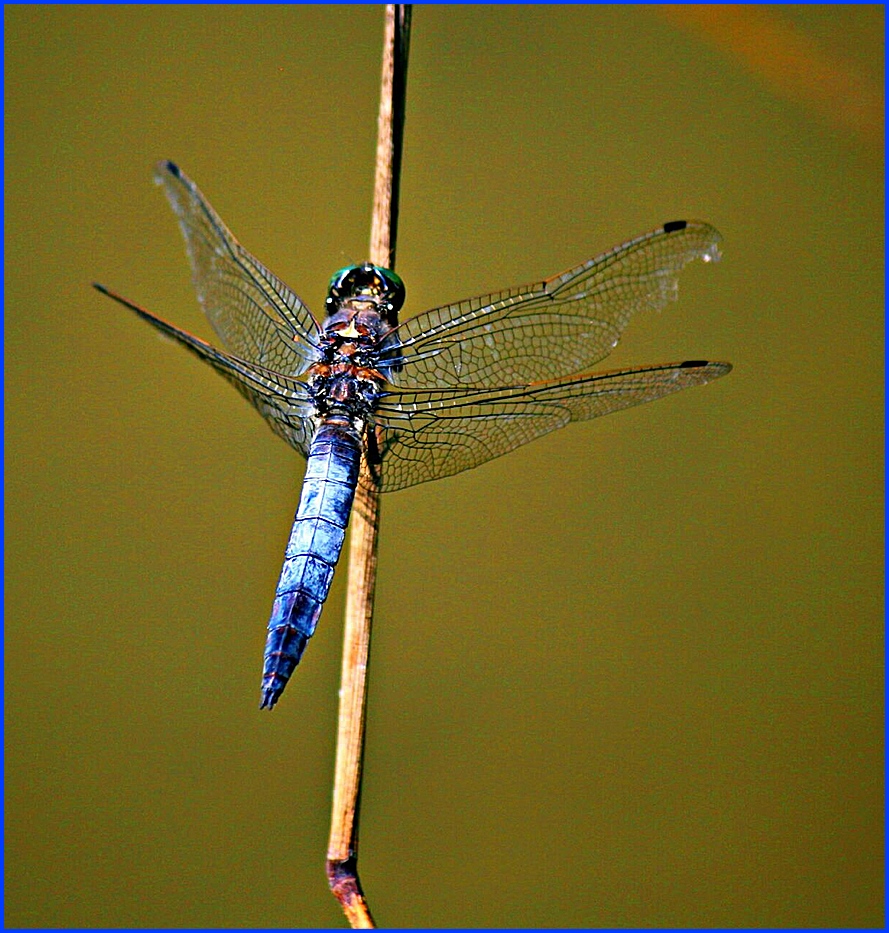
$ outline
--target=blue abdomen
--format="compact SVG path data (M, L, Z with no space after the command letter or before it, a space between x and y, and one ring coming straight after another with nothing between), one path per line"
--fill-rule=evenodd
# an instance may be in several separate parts
M298 663L308 640L313 634L331 583L343 542L359 473L361 451L359 438L352 428L344 424L334 423L321 425L312 441L300 500L287 548L270 621L264 659L261 708L273 707Z

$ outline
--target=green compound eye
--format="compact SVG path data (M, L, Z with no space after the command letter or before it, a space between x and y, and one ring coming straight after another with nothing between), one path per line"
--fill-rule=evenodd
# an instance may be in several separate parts
M362 267L351 265L342 268L335 272L329 281L328 292L332 294L339 294L341 289L343 281L349 273Z
M397 312L403 304L405 296L405 287L402 280L394 271L368 263L348 266L337 271L331 278L328 290L328 300L342 300L365 296L379 299L386 303L393 312Z

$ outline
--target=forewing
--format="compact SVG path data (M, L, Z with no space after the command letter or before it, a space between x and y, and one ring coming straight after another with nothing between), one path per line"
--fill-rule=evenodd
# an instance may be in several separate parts
M544 282L477 297L431 310L403 322L393 335L401 344L402 370L393 374L393 380L403 388L478 387L484 388L558 378L587 369L612 351L632 316L639 311L662 308L677 296L679 271L692 260L717 261L721 236L711 225L695 221L675 221L643 235Z
M226 347L236 356L271 370L295 375L305 370L317 357L318 324L298 296L240 245L192 181L170 161L157 164L155 180L162 185L179 220L193 271L193 281L203 310Z
M593 374L581 377L488 390L393 391L385 397L377 410L377 425L382 429L379 442L382 457L379 471L382 491L391 491L468 470L572 422L587 420L663 397L681 389L705 384L731 371L729 363L692 361Z
M131 310L165 335L174 339L211 366L240 392L264 417L274 432L307 457L314 426L310 419L313 409L306 386L295 379L233 356L176 327L101 285L95 285L97 289Z

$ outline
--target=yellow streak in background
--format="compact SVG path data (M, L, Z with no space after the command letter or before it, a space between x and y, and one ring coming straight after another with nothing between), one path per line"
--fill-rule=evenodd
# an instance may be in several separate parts
M689 5L659 5L652 8L674 25L698 34L715 47L739 61L776 94L805 105L842 131L852 133L869 148L876 148L882 153L884 129L884 106L883 89L853 64L833 54L770 8L756 5Z

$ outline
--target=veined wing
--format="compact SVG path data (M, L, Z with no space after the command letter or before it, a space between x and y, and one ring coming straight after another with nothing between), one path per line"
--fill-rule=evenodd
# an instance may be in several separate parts
M310 417L314 410L306 387L302 382L249 361L237 358L176 327L101 285L95 284L98 290L133 311L164 334L176 340L201 359L209 364L230 383L255 407L271 426L272 430L306 457L315 428Z
M450 389L407 391L395 390L387 393L377 410L377 423L381 428L380 447L382 458L379 470L382 491L390 491L468 470L574 421L583 421L663 397L681 389L705 384L730 372L730 363L691 361L607 372L565 379L492 389Z
M402 372L393 373L393 381L404 388L467 387L492 387L559 378L587 369L610 353L633 315L642 310L661 308L677 297L679 271L692 260L717 261L721 236L710 224L694 221L676 221L649 232L563 273L539 283L481 296L427 311L402 323L392 335L401 343Z
M193 272L193 281L203 310L226 347L239 358L278 372L296 375L317 359L317 338L321 330L313 316L298 296L240 245L192 181L173 162L165 161L156 166L155 180L162 185L180 222Z

